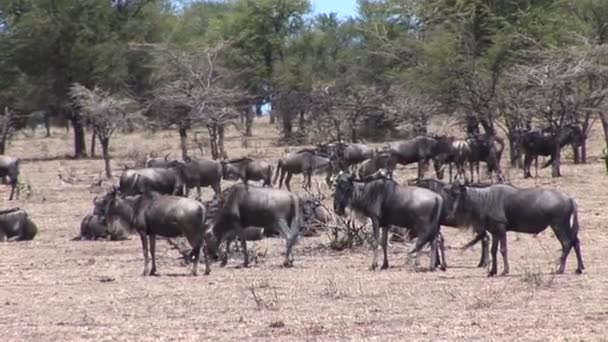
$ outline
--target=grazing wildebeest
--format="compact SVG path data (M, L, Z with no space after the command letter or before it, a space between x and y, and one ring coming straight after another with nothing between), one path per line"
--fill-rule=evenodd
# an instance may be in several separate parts
M310 190L313 171L319 172L326 171L330 166L330 159L315 154L314 150L304 149L294 153L290 153L279 159L278 161L273 184L276 183L280 172L279 189L281 188L284 180L286 188L290 191L290 181L293 174L298 174L302 173L304 177L304 187Z
M380 228L382 228L382 244L384 257L381 269L385 269L389 267L387 253L389 225L408 228L418 237L415 247L410 253L418 252L427 243L431 244L431 259L430 270L434 270L437 264L438 237L440 232L439 221L443 202L440 196L427 189L416 187L406 187L400 186L393 180L381 177L374 177L367 180L355 180L351 174L341 173L336 180L336 188L334 194L334 209L338 215L344 215L347 206L372 220L373 230L373 259L370 269L374 270L378 267L377 259L379 235Z
M200 159L202 160L195 160L188 158L182 162L178 162L176 167L181 171L181 175L187 188L186 195L190 189L196 187L198 197L201 197L201 187L210 187L214 190L215 194L221 195L222 164L214 160Z
M25 210L18 208L10 208L12 209L0 210L0 241L18 241L33 240L38 231L37 227L31 219Z
M433 179L422 179L424 180L419 180L412 185L428 189L438 194L442 197L443 203L440 219L440 225L456 228L467 228L472 227L475 223L466 213L460 212L450 216L447 204L449 200L447 191L446 190L447 184L441 181ZM482 248L480 261L477 267L486 267L489 260L489 237L483 232L482 241ZM483 226L479 228L473 228L474 232L483 231Z
M273 170L271 165L267 162L254 160L250 158L245 157L221 162L224 179L230 179L230 177L235 177L243 181L244 184L248 184L248 180L259 181L263 181L263 186L267 186L271 187L272 175Z
M461 175L463 179L466 179L466 174L465 165L471 158L472 151L467 141L455 139L449 143L449 147L445 153L441 153L432 158L437 178L442 180L444 177L444 172L446 164L448 165L449 173L449 181L452 182L452 164L454 164L457 172L456 176L458 179Z
M531 177L530 169L533 159L535 162L535 173L538 178L538 156L550 156L550 158L543 167L544 168L552 164L555 158L556 148L556 142L560 149L567 145L580 146L583 141L583 136L580 127L573 125L566 125L561 129L557 135L548 132L544 133L536 130L526 132L521 139L521 144L524 155L524 178Z
M18 182L19 172L19 168L20 160L21 159L5 155L0 155L0 179L3 179L4 177L8 177L11 188L11 192L8 200L12 200L15 193L15 191L18 198L19 194Z
M278 189L252 186L247 187L243 184L236 184L225 191L223 200L215 199L215 203L211 205L219 207L210 232L213 236L208 239L215 242L217 248L222 241L238 236L241 241L241 245L244 255L243 267L247 267L249 263L244 228L252 226L262 227L266 230L279 232L286 240L286 252L283 266L292 266L293 262L291 251L298 238L301 223L299 202L297 196L287 191ZM226 264L227 259L224 257L221 263L222 267Z
M94 240L107 239L113 241L119 241L128 239L127 233L120 229L111 229L108 225L105 217L93 214L89 214L84 217L81 223L80 230L80 234L72 240Z
M169 168L175 166L175 164L176 160L168 158L172 155L169 153L163 158L153 158L149 155L146 156L146 160L145 165L148 168Z
M123 171L120 177L119 186L121 193L132 195L140 194L149 191L155 191L162 194L175 195L183 195L184 181L180 171L174 168L143 168L141 169L130 169Z
M474 181L474 170L477 170L477 180L480 181L480 162L486 162L488 172L490 176L494 173L496 173L498 179L501 180L502 174L500 164L504 147L504 140L501 138L496 136L480 135L475 135L466 139L471 151L469 162L471 174L471 181Z
M503 274L509 274L509 265L507 255L507 231L512 231L531 234L538 234L550 226L562 246L562 253L557 273L563 273L570 250L574 247L578 263L577 273L581 273L584 269L578 236L579 226L577 208L575 200L556 190L536 188L526 189L520 189L504 184L497 184L482 188L468 187L462 184L456 183L445 188L449 198L447 202L448 212L448 217L454 217L462 214L467 215L474 223L475 229L484 229L478 232L478 237L466 245L471 246L479 240L486 230L492 235L492 264L489 276L497 275L497 253L499 241L504 264Z
M403 141L391 142L384 147L384 151L388 153L391 157L391 172L397 164L405 165L416 162L418 163L418 178L422 179L424 175L424 168L432 157L441 153L444 152L444 144L439 141L436 137L426 136L419 136L412 139Z
M387 169L391 177L391 158L390 154L383 152L375 152L371 158L365 160L357 167L356 174L358 178L362 179L370 176L381 169Z
M112 225L114 220L122 220L131 229L135 230L139 233L142 243L144 258L144 276L156 274L155 252L156 246L156 235L169 238L185 236L192 248L193 265L192 274L197 276L198 263L201 247L205 258L205 275L209 274L210 270L205 237L205 210L202 204L195 200L176 196L166 196L153 192L132 196L120 196L116 190L110 193L106 211L108 223ZM149 271L148 240L150 253L152 260L152 267Z

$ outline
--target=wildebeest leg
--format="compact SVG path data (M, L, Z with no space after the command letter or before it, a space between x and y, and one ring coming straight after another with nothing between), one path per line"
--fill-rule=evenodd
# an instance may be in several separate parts
M445 253L445 241L442 234L440 233L439 233L437 238L438 240L438 244L439 246L437 255L438 265L443 272L447 269L447 263ZM439 260L439 253L441 255ZM440 259L441 261L439 265L439 261Z
M452 163L450 162L448 163L449 171L449 182L451 182L453 177L451 176L453 176Z
M240 226L239 234L239 238L241 243L241 247L244 258L243 263L243 267L246 268L249 266L249 260L247 247L246 240L245 230L241 227Z
M535 178L538 178L539 177L538 172L538 158L540 157L536 156L535 157Z
M282 168L280 170L279 188L279 190L282 186L285 175L285 170L286 169Z
M569 234L570 230L568 221L560 225L553 225L551 226L556 236L560 242L562 246L562 254L560 258L560 264L556 273L560 274L564 273L566 265L567 258L573 246L572 240Z
M214 192L217 196L221 198L222 197L221 188L220 182L216 183L211 186Z
M17 183L16 181L11 179L11 192L10 194L9 201L12 200L13 200L14 195L16 188L18 192Z
M387 269L388 269L389 265L387 252L388 242L388 230L389 232L388 226L383 226L382 229L382 238L383 258L383 263L381 267L382 270Z
M308 190L310 190L312 186L311 184L312 172L314 171L310 170L305 174L306 178L306 184L305 188Z
M291 172L287 172L287 175L285 179L285 185L288 191L292 191L290 189L290 181L292 177L292 173ZM279 186L281 186L281 182L283 178L283 173L281 176L281 180L279 184Z
M524 172L524 178L528 178L531 177L530 166L531 168L532 159L531 155L528 153L527 152L524 156L524 168L523 166Z
M372 240L373 256L372 263L370 267L370 270L374 270L377 268L378 264L377 260L378 258L378 251L379 229L379 222L378 218L373 217L375 218L372 218L373 232L373 242Z
M196 186L197 194L198 198L203 198L200 196L202 196L200 184L197 184Z
M192 275L197 277L198 271L198 265L200 256L200 252L201 246L199 245L194 245L191 254L192 259L193 257ZM204 273L207 274L209 273Z
M487 267L489 258L489 236L484 231L483 236L481 240L482 244L482 248L480 261L478 265L478 267L483 267L483 268Z
M147 276L149 272L148 265L148 241L146 233L143 231L139 232L142 243L142 247L144 256L144 267L143 276Z
M498 234L492 234L492 245L491 249L492 257L492 264L488 276L495 276L497 273L497 254L498 250L499 238Z
M503 260L503 271L500 275L505 275L509 274L510 269L509 266L508 258L507 253L508 255L507 248L507 234L505 233L501 235L500 240L500 250Z
M230 246L233 240L232 241L232 237L230 237L225 240L225 251L221 256L220 268L221 267L225 267L227 263L229 254L230 252Z
M150 273L150 275L156 275L156 270L155 255L155 251L156 239L154 234L150 234L149 237L150 252L152 260L152 267Z
M206 242L203 242L202 247L203 253L205 260L205 271L204 275L208 275L210 274L210 270L209 255L207 244ZM199 252L196 256L200 255L200 249L199 247ZM198 264L198 262L195 263Z
M480 163L479 160L476 164L476 170L478 178L477 179L478 182L481 182L480 169Z
M289 226L285 220L281 220L278 222L279 230L283 236L286 240L286 248L285 259L282 266L289 267L293 266L293 258L292 251L293 247L297 241L298 235L298 231L294 229L292 230Z

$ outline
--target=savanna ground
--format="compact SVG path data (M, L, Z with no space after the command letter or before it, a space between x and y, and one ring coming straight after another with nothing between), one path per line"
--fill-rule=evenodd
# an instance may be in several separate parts
M550 169L542 170L540 179L522 180L520 170L511 170L509 177L518 186L542 186L559 188L578 200L583 255L587 269L583 276L574 275L575 257L571 252L566 275L552 275L561 247L549 228L537 237L509 234L511 276L487 278L486 271L476 268L481 248L462 252L457 249L472 237L470 232L445 228L449 269L445 272L415 272L406 257L409 246L393 243L389 255L392 267L386 271L368 272L372 254L367 247L341 252L330 251L326 234L300 240L295 250L295 268L280 268L284 246L282 239L269 239L255 244L255 249L264 256L259 263L247 269L236 269L241 259L233 259L225 269L212 264L211 276L189 277L189 270L177 260L178 253L161 240L158 249L159 277L142 277L142 256L140 239L135 236L124 242L80 242L70 241L78 232L81 218L92 210L91 199L103 189L90 186L101 176L102 160L75 161L64 157L71 152L71 134L55 128L53 138L42 138L42 131L33 138L25 138L21 133L9 146L8 153L26 159L22 164L23 181L26 185L18 202L6 203L8 187L0 187L3 206L19 206L27 210L41 229L33 242L0 243L0 333L2 341L42 340L239 340L466 340L602 340L608 337L608 268L604 260L608 237L605 189L608 185L608 178L598 156L601 150L601 132L596 129L590 141L590 165L571 165L570 152L566 152L562 178L550 179ZM177 153L178 134L167 132L120 135L111 142L115 177L120 174L121 163L130 164L150 151ZM286 151L284 147L271 147L278 134L270 125L257 123L247 149L236 139L228 141L228 153L233 157L246 154L273 162ZM400 171L401 176L413 177L413 167ZM300 189L300 175L291 182L294 189ZM191 146L194 156L200 156L200 151ZM71 183L60 180L59 173ZM428 257L420 261L426 266Z

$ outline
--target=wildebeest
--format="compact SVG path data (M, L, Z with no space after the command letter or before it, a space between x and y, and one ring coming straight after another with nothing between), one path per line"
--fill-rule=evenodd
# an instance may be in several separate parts
M129 169L122 172L119 181L119 188L122 193L132 195L140 194L149 191L155 191L162 194L175 195L183 195L184 181L180 171L174 168L143 168L141 169Z
M486 230L492 235L492 264L489 276L497 275L497 253L499 241L504 264L503 274L509 274L509 265L507 255L507 231L512 231L531 234L538 234L550 226L562 246L562 253L557 273L563 273L570 250L574 247L578 263L577 273L582 273L584 267L580 249L580 242L578 238L579 225L577 207L575 200L556 190L539 188L521 189L505 184L497 184L482 188L468 187L462 184L456 183L445 188L449 198L447 205L449 213L447 217L455 217L461 213L468 216L474 223L476 230L483 227L484 231L478 231L478 237L469 243L468 247L477 242Z
M139 233L142 243L144 258L144 276L156 274L155 252L156 246L156 235L169 238L185 236L192 248L193 265L192 274L197 276L198 263L201 247L205 258L205 275L210 273L209 263L205 237L205 210L202 204L195 200L176 196L166 196L153 192L147 192L141 195L129 196L120 196L116 190L110 193L106 210L108 222L112 224L114 220L120 219L131 229L135 230ZM150 252L152 259L152 269L148 269L148 239Z
M196 187L198 197L201 197L201 187L206 187L210 186L216 194L221 195L222 164L214 160L201 159L197 160L188 158L185 160L177 163L177 168L181 171L181 175L187 189L186 193L192 188Z
M7 176L11 187L11 192L8 200L12 200L16 192L17 197L19 196L18 179L19 175L19 171L20 159L15 157L4 155L0 155L0 180Z
M535 130L524 133L521 139L521 146L524 153L524 178L531 177L530 168L532 161L535 161L535 173L538 178L538 156L552 156L545 164L543 168L552 164L555 157L557 143L560 149L569 144L576 146L582 145L583 137L580 127L573 125L565 125L556 136L550 132L545 133Z
M222 241L238 236L241 241L241 245L244 255L243 266L247 268L249 261L244 233L244 228L252 226L262 227L266 230L279 232L286 240L286 252L283 266L292 266L293 258L291 251L298 238L301 222L299 201L297 196L287 191L274 188L268 188L252 186L247 187L243 184L236 184L225 191L223 200L216 198L212 205L219 207L210 231L212 235L209 239L219 245ZM221 265L226 265L227 259L223 258Z
M441 153L444 152L443 147L444 147L436 137L426 136L419 136L412 139L403 141L399 141L388 143L383 150L391 156L391 171L398 164L405 165L416 162L418 163L418 178L422 179L424 175L424 168L428 163L432 157Z
M233 159L221 162L224 179L228 179L231 177L235 177L243 181L244 184L248 184L248 180L258 181L263 180L263 186L271 186L273 168L269 163L262 161L255 160L245 157L243 158Z
M419 180L415 183L413 185L431 190L441 196L444 204L442 208L440 219L440 225L456 228L467 228L472 227L475 223L467 214L466 212L458 212L453 215L449 215L449 210L447 204L449 200L447 191L446 190L447 184L441 181L433 179L422 179L424 180ZM480 261L477 267L486 267L489 260L489 237L483 232L482 241L482 248ZM483 231L483 227L473 228L475 232Z
M149 168L167 168L171 167L176 165L175 164L176 160L168 158L172 155L169 153L163 158L153 158L149 155L146 156L145 166Z
M473 182L475 169L477 172L477 180L480 181L480 162L486 162L487 167L487 171L489 174L496 173L498 179L500 180L502 176L502 172L500 164L504 147L504 140L501 138L496 136L482 135L475 135L466 139L471 151L469 162L471 174L471 179Z
M439 222L443 202L441 197L435 193L427 189L416 187L406 187L400 186L393 180L381 177L375 177L365 180L355 180L353 176L342 172L336 179L336 187L334 195L334 209L338 215L344 215L347 206L372 220L373 230L373 260L370 268L374 270L378 267L377 259L379 235L380 228L382 228L382 244L384 257L381 269L385 269L389 266L387 254L388 234L390 225L409 228L418 239L414 248L410 253L418 252L427 243L431 244L431 259L430 270L434 270L437 264L436 260L440 227Z
M107 222L103 216L88 214L81 220L80 233L72 240L94 240L107 239L113 241L119 241L128 239L127 233L120 229L113 229L108 226Z
M465 165L471 158L472 152L468 142L464 140L454 139L449 144L449 146L446 152L437 155L433 158L433 162L437 177L443 180L445 167L447 164L449 171L449 181L452 181L452 164L454 164L457 172L456 176L457 178L461 177L466 180L466 174Z
M28 214L25 210L18 208L12 208L10 209L0 210L0 241L18 241L33 240L33 239L37 233L38 229L35 223L30 218Z
M390 175L391 171L391 158L390 154L383 152L375 152L372 157L363 161L357 168L356 173L357 177L361 179L368 177L381 169L386 169Z
M286 188L290 191L290 181L293 174L298 174L302 173L304 177L304 187L310 190L313 171L326 171L326 169L330 167L330 159L316 155L313 149L304 149L294 153L290 153L279 159L278 161L273 184L276 183L280 172L279 189L281 188L284 180Z

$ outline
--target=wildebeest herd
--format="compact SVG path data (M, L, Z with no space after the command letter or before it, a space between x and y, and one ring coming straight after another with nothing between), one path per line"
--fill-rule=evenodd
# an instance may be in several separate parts
M303 187L310 190L312 173L325 173L327 182L333 190L333 211L338 215L346 215L348 208L371 221L373 257L370 269L378 268L378 245L382 245L383 259L380 269L388 268L388 236L390 227L406 228L409 239L417 239L411 253L419 253L426 245L430 245L430 270L447 268L442 227L472 228L475 236L464 248L482 241L482 249L479 267L486 267L491 259L490 275L497 275L497 255L499 246L503 261L503 274L509 273L506 231L537 234L550 226L561 244L562 252L557 273L564 273L568 253L574 248L578 263L577 274L584 270L578 235L579 226L576 200L556 190L536 188L522 189L506 183L500 165L505 142L496 136L472 136L465 139L435 135L424 135L412 139L387 143L378 149L361 144L339 142L319 145L287 154L278 160L275 168L269 163L246 157L224 161L162 158L146 158L145 167L125 170L111 191L93 200L93 212L84 217L76 240L127 240L128 234L115 228L119 223L140 236L144 257L144 275L156 274L156 237L185 237L191 248L186 257L193 264L192 273L196 275L201 250L205 261L205 275L210 273L210 258L219 257L221 266L226 265L231 243L238 239L243 255L243 266L250 264L246 241L257 240L264 236L282 236L286 241L284 267L293 266L293 249L306 222L314 221L327 223L332 214L326 211L319 198L297 196L291 192L290 182L293 174L303 174ZM579 142L576 130L568 129L557 135L529 131L520 140L524 153L525 175L529 176L529 165L540 155L553 156L554 152L545 146L554 146L554 139L558 139L561 146ZM25 210L18 208L0 210L0 240L32 240L38 230ZM18 194L19 158L0 156L0 178L7 178L11 187L10 200ZM400 185L393 177L397 165L406 165L417 162L417 180ZM491 183L480 183L480 162L485 162ZM424 179L427 164L432 161L438 179ZM211 187L215 195L208 201L202 201L202 189ZM241 180L222 191L222 179ZM449 170L449 182L442 181L447 166ZM189 198L191 188L197 188L197 197ZM252 185L250 181L262 181L261 185ZM478 183L473 183L476 170ZM287 190L281 189L284 181ZM467 177L467 163L470 169Z

